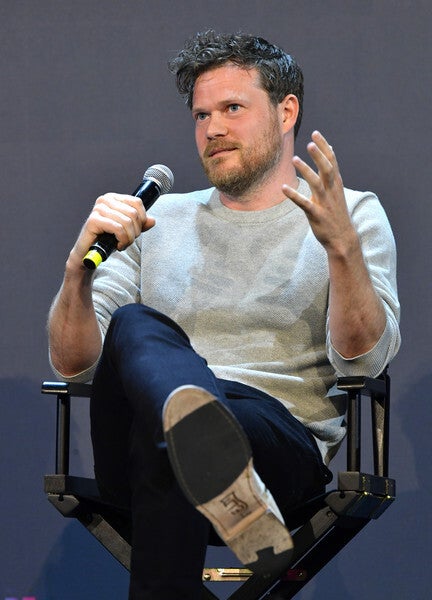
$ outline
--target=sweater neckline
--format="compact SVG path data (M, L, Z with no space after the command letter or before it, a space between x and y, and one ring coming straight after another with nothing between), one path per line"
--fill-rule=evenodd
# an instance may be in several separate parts
M253 211L234 210L229 208L222 204L218 190L214 187L207 204L209 208L215 216L225 220L237 223L248 223L248 224L269 222L280 218L287 215L296 209L301 210L288 198L284 201L269 208ZM297 190L303 195L310 199L311 193L310 188L305 180L298 178L299 184Z

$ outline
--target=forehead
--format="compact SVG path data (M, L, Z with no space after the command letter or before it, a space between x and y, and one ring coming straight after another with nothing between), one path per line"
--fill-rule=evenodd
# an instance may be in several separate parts
M230 98L241 97L247 94L263 93L267 95L261 84L259 72L256 68L245 69L233 64L227 64L204 72L198 77L195 83L193 97L193 107L206 100L221 100L225 98Z

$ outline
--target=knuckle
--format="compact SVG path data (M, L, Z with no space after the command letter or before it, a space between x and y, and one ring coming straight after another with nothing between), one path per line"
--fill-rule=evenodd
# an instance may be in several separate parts
M99 206L101 204L105 203L106 199L105 195L102 195L98 197L95 202L95 206Z
M325 193L325 186L321 178L317 184L316 188L317 194L321 196L322 195Z
M122 224L125 229L130 229L131 226L133 226L134 222L133 218L129 215L124 215Z

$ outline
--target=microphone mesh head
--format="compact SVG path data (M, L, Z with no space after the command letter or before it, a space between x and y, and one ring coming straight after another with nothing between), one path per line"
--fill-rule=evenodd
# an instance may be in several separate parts
M168 193L171 189L173 185L174 181L174 177L172 172L166 165L157 164L150 167L145 171L144 175L144 179L150 179L155 182L160 189L162 194Z

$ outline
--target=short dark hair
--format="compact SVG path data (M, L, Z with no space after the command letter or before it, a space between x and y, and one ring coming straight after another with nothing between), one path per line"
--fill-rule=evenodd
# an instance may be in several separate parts
M192 108L194 86L197 78L204 72L218 67L228 63L232 63L242 68L249 69L254 68L258 70L263 88L267 91L271 102L275 105L279 103L289 94L295 95L299 103L299 112L294 130L295 137L300 127L303 110L303 75L301 69L293 57L285 52L280 48L268 42L263 38L244 33L230 34L218 34L213 29L197 34L188 40L178 55L169 62L169 68L176 76L177 87L180 94L185 97L187 105Z

